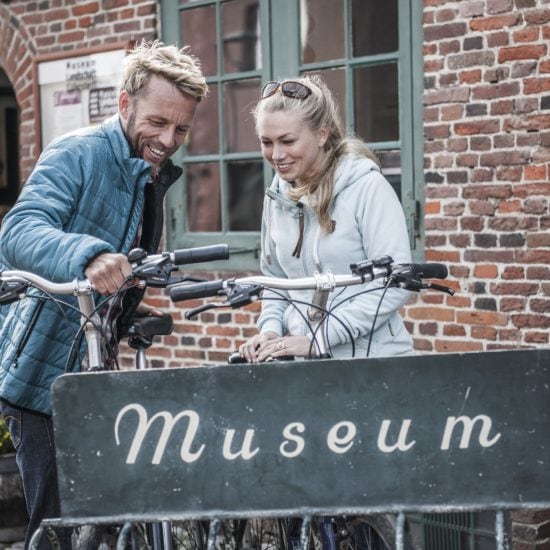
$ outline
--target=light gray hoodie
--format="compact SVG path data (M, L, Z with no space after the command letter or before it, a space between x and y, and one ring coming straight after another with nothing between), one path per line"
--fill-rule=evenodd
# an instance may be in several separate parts
M316 272L331 272L338 275L351 274L350 264L389 255L397 263L409 263L411 259L408 235L403 210L396 194L373 161L365 157L347 156L341 160L336 172L333 204L331 218L335 223L335 231L328 234L321 229L315 211L304 197L297 203L288 199L289 183L276 175L264 201L262 228L262 248L261 269L265 275L286 278L310 277ZM374 316L382 294L382 290L362 294L345 301L346 296L352 296L367 288L381 288L383 283L379 280L363 285L356 285L333 291L329 298L328 309L343 301L333 312L340 321L330 318L327 333L330 350L334 357L350 357L352 353L351 334L355 343L355 357L365 357ZM409 297L408 291L392 288L387 291L378 314L369 353L370 357L408 354L412 352L412 340L405 327L399 311ZM258 326L260 332L272 331L280 335L306 335L312 337L308 325L295 307L282 300L263 300ZM288 291L291 300L311 302L313 291ZM304 226L300 258L292 255L299 237L299 217L303 213ZM304 315L308 306L302 305L300 309Z

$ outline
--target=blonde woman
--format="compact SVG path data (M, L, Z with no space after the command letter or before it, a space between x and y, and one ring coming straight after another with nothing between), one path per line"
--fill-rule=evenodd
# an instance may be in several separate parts
M396 193L381 173L377 160L363 141L346 135L331 92L320 78L312 76L267 83L253 112L263 156L276 172L272 183L266 194L263 213L261 270L265 275L288 278L312 276L315 272L350 273L349 264L389 254L397 264L411 261L409 243L404 214ZM408 291L393 288L387 291L379 308L382 291L378 290L350 298L333 310L338 319L329 319L327 338L333 357L350 357L354 348L356 356L375 356L408 354L412 351L412 341L398 311L408 300ZM249 362L263 361L270 357L307 356L311 353L313 336L304 317L306 306L299 305L301 312L284 300L263 300L258 325L259 333L240 347L239 352ZM357 292L357 286L333 294L329 300L328 309ZM311 301L311 291L290 291L289 298L301 302ZM371 283L370 288L379 287L380 283ZM376 321L371 335L375 315Z

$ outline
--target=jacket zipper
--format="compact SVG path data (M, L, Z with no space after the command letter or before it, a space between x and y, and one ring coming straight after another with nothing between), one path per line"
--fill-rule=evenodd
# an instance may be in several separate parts
M14 368L18 368L18 360L23 351L24 348L37 321L37 318L43 306L44 301L40 301L32 315L26 331L22 339L19 344L13 359Z

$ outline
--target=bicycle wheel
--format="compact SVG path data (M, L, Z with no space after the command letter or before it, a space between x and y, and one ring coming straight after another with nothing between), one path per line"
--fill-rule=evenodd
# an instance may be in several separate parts
M394 525L387 515L381 514L370 514L372 515L338 518L336 520L336 538L339 550L393 550L396 546L396 533ZM404 537L404 550L413 550L414 546L411 541L409 534L405 532Z
M80 550L116 550L118 539L120 535L120 526L112 525L85 525L74 529L72 539L73 548ZM148 550L150 548L146 542L142 525L134 524L131 528L129 539L126 545L126 550Z

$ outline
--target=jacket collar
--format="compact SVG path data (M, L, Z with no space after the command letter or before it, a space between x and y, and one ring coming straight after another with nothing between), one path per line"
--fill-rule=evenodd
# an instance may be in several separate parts
M151 167L147 162L140 158L132 156L132 151L121 124L120 117L118 114L111 117L102 123L102 126L114 152L116 157L124 168L133 175L136 176L145 172L150 173ZM183 171L180 167L175 166L169 159L159 174L159 184L166 190L179 178Z

